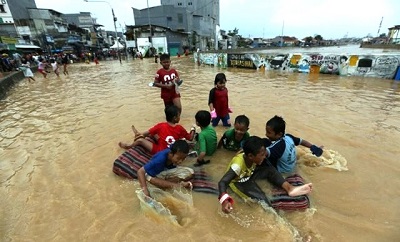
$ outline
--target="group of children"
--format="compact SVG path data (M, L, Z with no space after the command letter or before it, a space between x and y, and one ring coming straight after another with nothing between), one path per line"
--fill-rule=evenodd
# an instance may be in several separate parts
M228 91L226 87L226 75L220 72L215 76L214 87L210 92L208 104L210 111L200 110L195 115L196 124L201 130L198 134L193 126L189 132L179 124L182 109L178 84L180 79L176 70L170 67L170 60L169 55L163 53L160 57L160 62L163 67L157 72L153 85L161 88L161 94L165 107L166 122L159 123L144 132L139 132L132 126L135 136L133 143L129 144L119 143L121 148L127 149L140 145L149 151L153 156L149 162L138 171L139 182L145 194L150 196L147 187L147 182L162 188L170 188L180 185L187 187L191 186L190 182L178 180L168 180L157 178L158 174L165 170L175 168L188 156L190 147L197 153L197 160L194 166L201 166L211 162L204 158L212 156L218 148L222 148L237 152L229 164L225 173L218 184L219 192L219 201L224 212L228 213L232 211L233 200L227 192L228 187L242 198L251 198L264 201L269 204L268 198L256 183L256 179L266 179L274 185L285 189L289 196L297 196L310 193L312 189L311 183L300 186L294 186L284 180L284 175L295 172L296 161L296 146L301 145L309 148L314 155L319 156L323 153L322 146L318 147L303 139L285 133L286 124L282 117L276 116L267 121L265 129L267 138L261 138L257 136L250 136L249 131L250 119L244 115L238 115L232 127L225 131L218 142L215 128L221 120L224 127L231 127L230 118L231 109L228 104Z
M65 75L69 75L68 69L69 59L68 55L66 54L62 54L64 55L56 55L48 59L41 57L37 60L38 68L38 72L42 74L44 78L47 78L47 74L51 72L46 69L51 68L54 73L55 73L58 78L60 73L60 68L59 64L63 66L63 74ZM20 69L22 70L25 77L28 78L29 82L32 80L35 81L33 72L31 70L30 62L25 59L22 59Z

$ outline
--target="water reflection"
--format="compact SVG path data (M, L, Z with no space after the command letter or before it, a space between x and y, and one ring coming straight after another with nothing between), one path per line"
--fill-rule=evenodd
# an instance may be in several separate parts
M157 222L141 213L135 191L139 184L115 176L111 170L112 162L123 151L117 146L118 141L133 138L129 127L133 124L142 131L165 118L159 89L146 86L160 66L149 60L136 60L128 63L104 62L99 66L81 64L71 65L69 77L41 79L34 83L21 82L12 90L7 98L0 101L0 149L2 156L0 165L1 239L7 241L122 241L161 240L167 237L171 240L212 241L244 241L265 240L290 241L294 238L290 228L260 207L237 203L238 219L221 215L217 198L213 195L193 193L194 206L186 212L187 220L179 227ZM288 132L323 145L327 148L338 152L346 158L349 171L339 171L324 167L315 167L299 164L299 173L308 181L313 182L315 188L311 196L313 209L306 212L284 213L280 215L299 231L301 238L311 236L314 241L395 241L400 235L396 228L400 225L398 205L400 201L399 182L398 149L400 142L400 96L397 82L382 79L268 71L237 69L221 69L208 66L198 66L189 58L172 58L173 64L185 81L181 89L183 110L181 124L188 128L193 124L195 111L207 108L208 92L212 88L215 73L226 72L231 104L235 112L232 116L244 114L250 117L250 133L264 137L265 122L276 113L286 119ZM233 154L220 149L211 159L211 164L205 168L216 182L221 177ZM223 127L216 127L219 138L225 130ZM192 165L194 161L189 159L186 165Z

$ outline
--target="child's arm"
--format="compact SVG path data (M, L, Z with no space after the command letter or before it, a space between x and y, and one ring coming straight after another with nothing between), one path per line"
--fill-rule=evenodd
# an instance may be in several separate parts
M156 81L152 84L156 87L170 89L174 88L174 85L166 84L161 84L160 82L156 82Z
M180 181L176 180L176 182L174 181L165 180L157 177L151 177L150 181L149 181L151 184L163 189L172 189L176 187L180 187L178 186L181 185L186 188L191 188L192 185L191 182L187 181Z
M310 148L310 149L312 153L313 154L318 157L322 155L323 151L323 146L318 147L318 146L311 144L309 141L302 139L300 144L305 147Z
M215 88L214 88L210 90L209 96L208 105L210 109L210 112L214 110L214 105L213 107L214 100Z
M143 190L143 192L146 196L150 196L147 186L146 178L145 177L145 173L146 173L144 169L144 167L141 167L138 171L137 173L139 182L142 190Z
M222 207L222 211L226 213L230 213L233 209L232 205L233 205L234 202L227 192L226 193L229 183L238 175L230 168L221 179L218 184L219 192L219 196L218 198L220 203Z

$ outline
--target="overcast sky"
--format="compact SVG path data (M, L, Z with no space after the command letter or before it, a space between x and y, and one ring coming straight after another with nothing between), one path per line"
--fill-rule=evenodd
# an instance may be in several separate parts
M373 1L363 0L220 0L220 28L227 31L235 28L239 29L239 34L245 37L257 37L272 38L281 34L301 38L320 34L324 39L339 38L346 36L351 37L364 37L368 35L377 36L380 23L383 18L380 34L388 32L388 28L400 24L400 0L377 0ZM114 0L87 3L82 0L35 0L38 8L53 9L62 13L92 12L92 17L97 18L97 23L104 25L107 30L114 30L110 5L113 9L118 19L117 26L119 32L121 26L134 24L132 7L139 9L147 8L147 0ZM161 5L159 0L148 0L149 7ZM206 4L213 0L201 0Z

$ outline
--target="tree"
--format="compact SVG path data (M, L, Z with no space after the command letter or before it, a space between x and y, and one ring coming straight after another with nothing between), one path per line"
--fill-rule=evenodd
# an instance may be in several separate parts
M313 37L309 36L305 38L304 37L305 43L311 43L313 39Z
M315 35L314 39L318 41L322 41L323 39L323 37L322 36L318 34L319 35Z
M232 36L238 35L238 31L240 30L235 27L235 29L233 31L229 30L227 35Z

